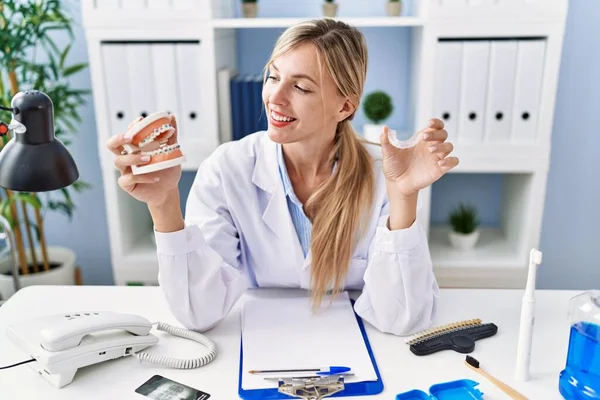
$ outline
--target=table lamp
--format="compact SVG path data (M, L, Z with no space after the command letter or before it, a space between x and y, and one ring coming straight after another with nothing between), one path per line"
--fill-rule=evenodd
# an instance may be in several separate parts
M13 113L13 118L9 125L0 123L0 135L5 135L11 128L15 134L0 152L0 187L16 191L29 192L45 192L59 189L69 186L79 178L79 173L76 165L68 150L61 141L56 138L54 131L54 120L53 103L49 96L39 90L29 90L16 93L11 102L11 107L0 107ZM3 227L12 259L12 270L15 292L20 289L20 283L15 250L15 239L10 223L0 214L0 223Z

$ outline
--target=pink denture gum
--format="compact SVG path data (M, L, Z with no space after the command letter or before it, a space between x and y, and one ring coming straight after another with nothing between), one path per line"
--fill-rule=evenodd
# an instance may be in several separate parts
M133 165L132 169L133 174L143 174L170 168L182 164L185 160L185 156L182 154L179 143L167 144L169 139L175 134L175 129L171 124L171 117L169 113L165 112L156 112L139 121L132 126L129 131L133 133L133 138L130 144L124 145L125 151L129 154L141 154L150 156L150 161L141 166Z

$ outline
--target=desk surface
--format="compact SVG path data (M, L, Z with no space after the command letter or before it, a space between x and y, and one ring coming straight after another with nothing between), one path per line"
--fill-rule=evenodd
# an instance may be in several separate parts
M482 369L511 385L530 399L561 399L558 389L558 375L564 367L568 344L569 327L567 317L569 299L580 291L538 291L532 355L531 380L520 384L513 378L522 290L445 289L441 291L440 307L436 325L467 319L478 318L498 325L498 333L493 337L477 341L475 350L471 355L480 361ZM175 370L148 364L141 364L133 357L120 358L78 370L72 383L61 389L56 389L26 364L0 371L0 398L11 399L138 399L146 398L134 390L156 373L211 394L211 399L233 400L237 398L240 335L239 302L226 319L206 334L217 343L219 351L216 359L206 366L191 370ZM53 313L95 309L102 309L142 315L151 321L160 321L180 326L172 316L158 287L76 286L25 287L0 307L0 366L10 365L30 358L6 337L5 330L7 324L28 316L33 317ZM423 357L413 355L402 338L377 331L370 324L365 324L381 373L385 388L379 396L352 397L356 399L376 398L395 399L395 394L416 388L427 391L432 384L466 378L478 381L486 399L508 399L506 395L481 376L464 365L465 356L450 350ZM197 343L160 332L153 328L152 333L160 337L160 342L146 350L151 353L183 358L192 358L194 353L203 351Z

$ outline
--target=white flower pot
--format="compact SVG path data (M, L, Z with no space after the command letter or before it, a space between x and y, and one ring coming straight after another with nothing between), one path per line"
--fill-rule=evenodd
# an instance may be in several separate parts
M476 230L468 234L459 233L454 231L449 231L449 239L452 246L458 249L463 250L469 250L474 248L479 238L479 230Z
M42 266L40 272L23 275L19 274L21 288L34 285L75 285L75 264L76 258L75 254L72 250L67 248L51 246L47 248L49 264L59 264L57 268L52 268L48 271L44 271ZM0 261L0 295L4 301L14 294L14 283L12 275L7 274L13 269L9 258L3 257ZM38 247L36 250L36 257L39 264L42 260L41 251ZM29 249L26 249L27 261L31 262L31 255ZM9 257L11 256L5 253L5 256Z
M324 3L323 6L323 15L326 17L336 17L338 9L338 4L336 3Z
M397 1L399 2L388 2L386 6L387 6L387 15L390 16L400 16L402 7L401 6L401 2Z
M258 4L256 3L243 3L243 13L244 17L249 18L254 18L257 16L258 8Z
M363 134L364 138L372 142L379 143L380 143L380 139L379 138L381 134L383 131L385 125L377 124L365 124L363 128Z

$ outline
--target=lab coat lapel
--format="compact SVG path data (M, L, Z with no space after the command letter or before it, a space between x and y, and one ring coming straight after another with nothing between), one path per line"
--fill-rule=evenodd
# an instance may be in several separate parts
M261 140L261 145L257 157L252 177L252 182L266 193L267 199L266 205L262 211L262 218L265 223L284 243L284 252L293 252L293 254L288 253L289 255L303 259L302 249L290 216L282 181L279 173L277 155L277 146L265 133Z

